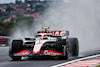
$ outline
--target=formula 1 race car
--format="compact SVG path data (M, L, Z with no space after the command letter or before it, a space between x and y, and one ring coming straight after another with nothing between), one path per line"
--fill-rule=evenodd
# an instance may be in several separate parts
M25 38L25 40L20 40L22 39L17 40L13 40L11 46L10 44L9 55L13 60L22 60L20 59L24 56L32 57L47 56L57 56L59 60L60 59L68 59L69 52L72 56L78 56L79 50L78 39L76 38L68 38L69 34L69 31L49 31L48 28L50 27L44 27L42 28L46 30L44 31L38 31L35 37L36 38Z

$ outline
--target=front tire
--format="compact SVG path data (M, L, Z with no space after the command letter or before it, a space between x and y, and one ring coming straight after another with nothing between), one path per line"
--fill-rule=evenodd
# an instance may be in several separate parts
M66 49L66 46L64 46L63 51L64 56L58 56L58 59L63 60L67 60L68 58L68 46Z
M20 61L22 57L20 56L13 56L11 57L13 61Z
M21 56L13 56L13 54L18 52L22 50L23 45L23 41L21 40L13 40L12 42L11 51L9 52L11 57L14 61L17 60L21 60Z
M57 41L56 46L56 50L59 52L63 53L63 44L65 47L66 43L66 39L62 39L62 40Z
M23 41L21 40L14 40L12 41L12 45L11 49L13 53L15 53L21 51L23 46Z

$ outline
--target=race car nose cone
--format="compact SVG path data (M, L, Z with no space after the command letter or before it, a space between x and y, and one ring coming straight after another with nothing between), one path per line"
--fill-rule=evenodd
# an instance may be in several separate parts
M37 40L35 43L33 50L33 53L40 53L41 49L45 42L46 44L47 40Z

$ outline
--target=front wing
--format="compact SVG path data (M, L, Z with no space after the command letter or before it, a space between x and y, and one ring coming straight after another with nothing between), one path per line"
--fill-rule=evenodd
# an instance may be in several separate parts
M33 53L32 51L32 54L30 50L22 50L22 51L15 53L13 53L13 56L33 56L37 55L42 56L56 56L63 55L63 53L52 50L45 50L39 53Z

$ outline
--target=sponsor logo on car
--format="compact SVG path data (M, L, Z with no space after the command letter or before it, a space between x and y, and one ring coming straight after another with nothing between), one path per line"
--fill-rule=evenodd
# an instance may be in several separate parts
M14 56L26 56L30 54L29 50L23 50L23 51L16 53L14 53Z
M45 50L43 54L44 55L49 55L53 56L62 55L62 53L51 50Z

